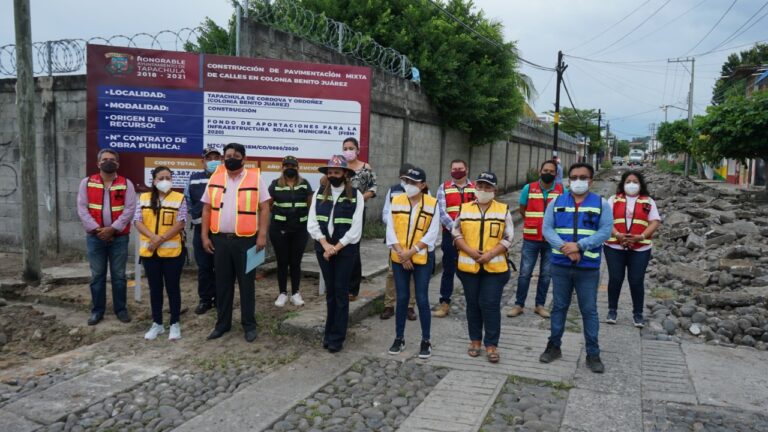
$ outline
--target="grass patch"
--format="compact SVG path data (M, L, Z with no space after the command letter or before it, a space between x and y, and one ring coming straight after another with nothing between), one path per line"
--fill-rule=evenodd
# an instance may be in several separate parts
M673 290L668 288L660 287L655 287L650 290L649 295L654 298L659 299L673 299L677 297L677 293Z
M611 161L606 160L601 163L601 169L606 169L608 170L613 169L613 165Z
M384 238L386 234L386 227L382 221L378 220L369 220L365 222L363 229L362 236L363 239L373 239Z
M670 162L666 160L661 160L656 163L656 167L663 172L675 174L682 175L684 170L684 162L674 163L675 162Z
M384 301L383 297L377 297L379 298L375 298L372 302L371 311L372 311L371 315L379 315L383 312L384 308Z

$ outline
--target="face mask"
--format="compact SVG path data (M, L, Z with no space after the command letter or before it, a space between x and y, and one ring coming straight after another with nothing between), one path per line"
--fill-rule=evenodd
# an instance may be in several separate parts
M231 159L226 159L224 163L227 170L234 171L235 171L243 167L243 160L241 159L229 158Z
M627 183L625 184L624 185L624 190L627 195L634 196L638 194L640 190L640 185L636 183Z
M400 185L404 190L406 187L407 183L405 181L401 181L400 184Z
M117 171L117 163L113 161L105 161L107 162L103 162L100 166L101 171L102 171L108 174L111 174Z
M577 195L582 195L586 193L589 189L589 180L576 180L574 181L570 181L570 189Z
M347 161L354 161L357 157L357 151L355 150L344 150L343 152L343 156L345 157Z
M495 193L491 192L476 190L475 192L475 196L480 204L485 204L489 202L494 199Z
M283 172L285 176L289 178L293 178L297 176L298 172L298 170L294 168L288 168L283 171Z
M418 194L422 190L418 186L410 184L406 184L404 187L406 193L408 197L412 197Z
M541 174L540 178L543 183L548 184L553 182L555 178L555 175L550 173L543 173L545 174Z
M166 193L171 190L172 186L172 182L168 180L162 180L157 182L155 186L161 192Z
M212 160L206 162L206 170L208 173L212 173L221 165L221 161L219 160Z
M338 187L342 185L344 181L343 177L329 176L328 179L330 183L333 187Z
M466 170L462 170L458 171L452 171L451 174L452 178L456 179L458 180L463 178L466 177L467 173Z

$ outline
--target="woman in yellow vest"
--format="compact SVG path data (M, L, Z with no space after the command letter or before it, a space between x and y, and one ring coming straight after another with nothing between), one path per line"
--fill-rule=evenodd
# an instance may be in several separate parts
M410 291L411 277L414 281L416 301L419 309L422 337L419 353L419 358L425 359L431 357L431 346L430 337L431 317L428 296L429 281L434 265L434 249L439 231L439 216L436 217L437 207L437 199L427 194L426 174L423 169L416 167L410 169L400 177L405 183L405 192L392 199L386 225L386 242L391 251L392 268L396 292L396 337L388 352L393 355L402 352L405 345L404 334Z
M163 289L167 290L170 312L170 323L169 340L181 339L179 320L181 305L180 279L185 259L185 253L183 234L187 212L186 201L183 194L172 190L172 172L168 167L160 166L152 170L152 190L140 195L134 219L134 223L140 234L140 255L145 271L149 286L153 325L145 335L146 340L153 340L164 331L162 312L163 306Z
M475 357L480 356L481 344L484 344L488 360L496 364L499 360L497 349L500 333L501 308L500 304L503 290L510 277L509 267L507 259L507 251L511 245L514 233L512 219L507 205L494 200L497 184L497 176L491 172L482 172L476 180L475 202L463 203L452 230L455 245L459 251L457 274L464 288L470 344L468 351L468 356Z

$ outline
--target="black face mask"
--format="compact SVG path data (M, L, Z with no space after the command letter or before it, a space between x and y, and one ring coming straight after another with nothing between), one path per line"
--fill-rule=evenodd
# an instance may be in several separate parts
M117 171L117 163L113 161L105 161L107 162L103 162L100 166L101 171L102 171L108 174L111 174Z
M225 166L227 170L231 171L235 171L238 170L243 167L243 160L241 159L229 158L224 161Z
M337 187L343 184L345 178L341 177L329 176L328 179L332 186Z
M294 168L288 168L283 171L283 172L285 176L289 178L293 178L297 176L298 172L298 170Z
M546 174L541 174L540 178L542 182L548 184L553 182L555 178L555 175L550 173L544 173Z

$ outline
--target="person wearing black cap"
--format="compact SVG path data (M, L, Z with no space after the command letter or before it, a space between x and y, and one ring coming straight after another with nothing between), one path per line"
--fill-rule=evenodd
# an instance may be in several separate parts
M209 146L204 149L202 156L203 171L195 172L190 175L184 191L185 198L189 206L188 217L192 224L193 230L193 246L194 256L198 269L198 289L199 303L195 310L195 314L203 314L215 306L216 289L214 267L214 257L203 249L201 232L203 205L201 200L206 191L209 178L221 163L221 154L216 147Z
M278 307L283 307L289 299L287 292L287 279L290 268L291 288L290 302L296 306L302 306L304 302L299 291L299 287L301 276L301 262L308 238L307 226L308 210L312 195L312 189L308 181L299 175L299 161L293 156L286 156L282 162L282 175L271 183L269 187L269 192L272 199L272 218L269 231L270 240L275 252L277 263L277 273L279 294L274 304Z
M431 357L430 327L431 319L428 296L429 282L434 265L434 249L439 230L439 216L436 217L437 207L437 200L425 193L427 189L426 174L423 169L416 167L408 170L401 178L405 183L405 193L397 196L392 202L386 228L386 242L391 251L391 258L396 290L396 337L389 351L390 354L398 354L403 351L405 345L404 336L409 295L409 288L412 278L415 286L416 302L419 308L422 338L418 357L424 359Z
M364 203L363 193L352 187L349 177L353 171L348 168L346 159L340 155L334 155L325 167L320 167L319 171L326 175L321 181L322 186L314 195L308 215L307 230L315 242L315 250L326 289L327 315L322 346L332 353L340 351L346 338L349 310L349 293L353 267L355 260L359 259L359 244L362 234L362 226Z
M500 360L497 349L500 333L502 291L510 277L509 265L507 259L507 252L512 243L514 232L512 218L507 205L494 200L497 184L496 174L489 172L482 172L478 177L475 184L476 189L474 202L462 204L452 231L455 245L459 251L457 267L459 278L464 288L470 345L468 349L468 356L475 357L480 356L481 344L484 344L488 361L496 363Z

